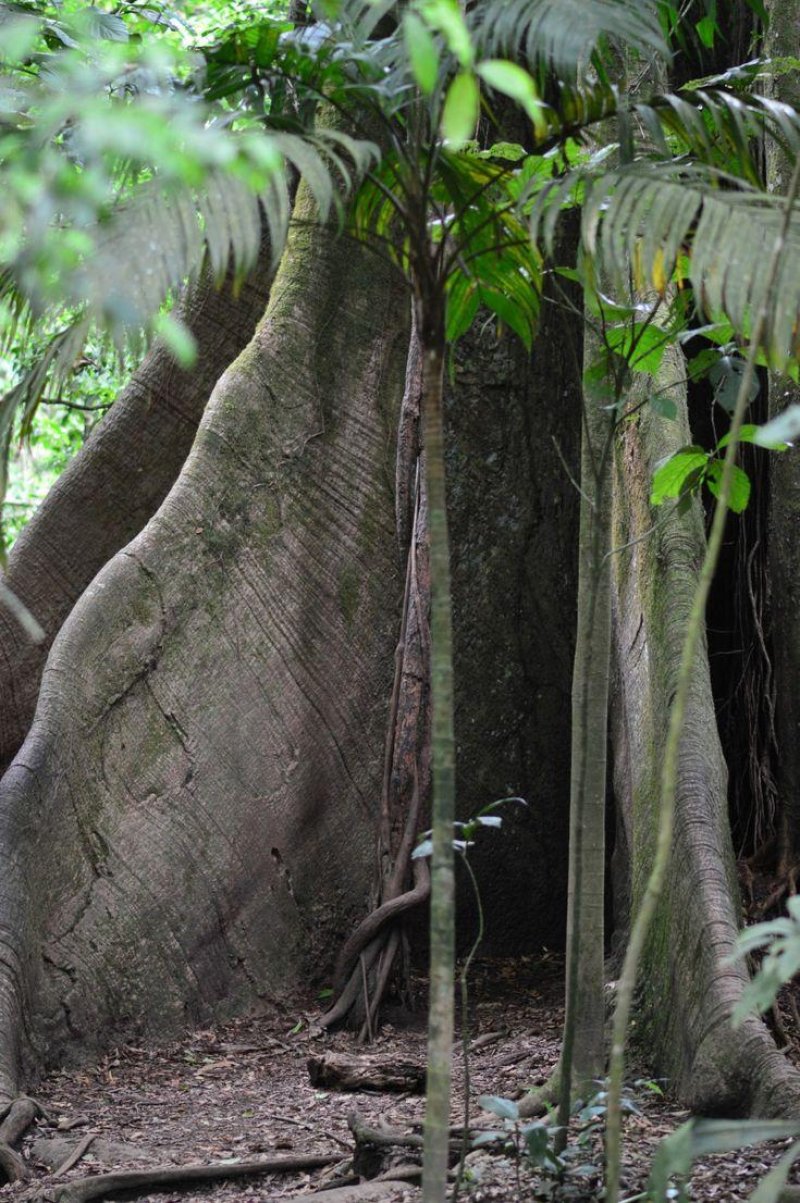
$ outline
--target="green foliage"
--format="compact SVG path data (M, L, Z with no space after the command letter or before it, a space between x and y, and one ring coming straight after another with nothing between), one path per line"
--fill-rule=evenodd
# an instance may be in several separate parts
M697 445L689 445L675 452L657 468L653 478L650 501L652 505L659 506L669 499L678 499L682 502L697 494L704 483L714 496L718 496L722 470L722 462L716 451L707 452ZM734 513L740 513L747 507L751 487L749 478L743 469L734 466L729 507Z
M5 549L9 550L20 531L57 477L113 402L133 366L129 356L122 356L103 340L91 335L61 386L35 406L24 406L16 412L6 410L14 418L7 432L9 451L7 491L2 530ZM0 393L11 394L15 386L35 368L55 333L46 323L29 333L21 331L0 358Z
M701 1119L688 1121L660 1143L654 1158L648 1185L647 1197L654 1203L663 1203L677 1199L677 1203L687 1203L686 1181L695 1160L714 1154L727 1152L774 1139L795 1138L800 1134L800 1125L796 1121L728 1120ZM795 1144L770 1174L765 1177L750 1199L750 1203L777 1203L792 1164L800 1154L800 1144ZM673 1179L677 1180L677 1191L671 1184Z
M766 1012L773 1004L781 987L790 982L800 971L800 896L791 896L787 901L787 915L776 919L751 926L740 934L734 960L740 959L762 949L766 951L757 972L746 986L734 1011L734 1025L738 1027L748 1014Z

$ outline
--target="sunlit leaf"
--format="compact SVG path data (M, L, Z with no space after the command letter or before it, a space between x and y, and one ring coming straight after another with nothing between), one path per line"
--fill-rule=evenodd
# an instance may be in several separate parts
M446 95L442 116L442 132L447 141L455 146L463 145L473 137L479 116L480 106L479 88L475 76L470 72L460 72L451 82Z

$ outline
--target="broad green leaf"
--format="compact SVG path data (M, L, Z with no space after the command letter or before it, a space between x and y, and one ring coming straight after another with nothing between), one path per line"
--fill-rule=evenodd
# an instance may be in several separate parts
M481 286L481 301L494 312L500 321L516 333L527 350L531 349L534 331L531 321L527 321L524 313L508 296L496 289Z
M671 340L670 335L660 327L652 323L636 322L606 329L605 339L607 346L621 356L632 370L653 375L658 371L667 346Z
M457 0L417 0L416 8L423 19L431 28L441 33L448 48L463 68L470 68L474 61L474 51L469 31Z
M40 33L41 23L38 19L27 15L7 15L0 12L0 63L15 63L25 58L33 48Z
M480 106L480 95L476 78L471 72L461 71L452 81L447 91L442 116L442 135L451 143L456 146L462 145L473 137L479 116Z
M722 355L708 372L708 378L715 390L715 399L728 413L732 413L736 405L742 377L745 372L746 365L744 360L736 356ZM752 403L759 393L758 378L754 375L749 387L747 403Z
M795 1143L791 1147L762 1180L749 1199L748 1203L778 1203L792 1166L800 1154L800 1143Z
M714 44L715 35L717 28L715 20L712 16L708 15L697 22L695 26L695 30L702 44L707 48L712 48Z
M653 412L670 421L674 421L677 417L678 410L676 402L670 397L664 393L660 392L653 395L650 399L650 406Z
M494 1114L503 1119L514 1121L519 1118L519 1109L517 1104L512 1100L499 1096L483 1095L478 1098L478 1104L482 1109Z
M686 1177L690 1172L693 1161L712 1154L726 1152L774 1139L800 1136L800 1121L728 1120L690 1120L661 1142L656 1151L648 1184L648 1196L659 1203L666 1199L671 1177Z
M403 19L403 32L412 72L416 82L423 94L428 96L433 93L438 78L439 58L437 47L429 29L419 16L413 12L407 12Z
M763 447L770 447L776 444L791 443L800 435L800 404L793 404L776 417L763 426L759 427L752 440L756 444Z
M774 443L766 444L760 441L762 436L763 428L753 424L744 424L740 429L738 438L738 442L743 443L748 443L763 446L770 450L777 451L784 451L788 449L787 444L778 442ZM730 434L726 434L719 441L717 445L717 452L722 450L730 443Z
M197 353L197 346L193 335L186 325L171 314L160 314L154 324L154 330L171 352L181 367L186 368L192 367L195 361Z
M507 1134L499 1131L484 1131L471 1138L470 1145L472 1149L476 1149L488 1144L507 1139Z
M533 123L537 137L544 137L547 132L547 123L544 118L541 101L534 81L530 74L520 66L506 60L486 60L478 66L477 72L490 87L508 96L519 104Z
M655 506L661 505L667 498L679 497L686 489L688 481L692 474L704 472L710 456L700 446L691 445L678 450L655 470L652 485L650 503Z
M735 513L743 512L749 501L751 486L750 478L744 470L737 465L733 465L733 472L728 503L731 510ZM719 497L720 492L723 467L722 461L717 459L709 462L706 477L706 482L709 490L715 497Z

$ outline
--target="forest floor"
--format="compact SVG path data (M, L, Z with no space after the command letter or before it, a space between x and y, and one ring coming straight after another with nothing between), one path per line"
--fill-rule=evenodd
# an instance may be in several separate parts
M353 1182L353 1135L347 1121L355 1112L364 1125L419 1135L423 1113L423 1096L408 1092L342 1091L310 1083L308 1060L338 1054L425 1065L425 1015L390 1011L375 1041L365 1050L347 1032L325 1033L315 1025L321 1003L313 999L310 1005L271 1007L260 1016L194 1032L171 1044L126 1043L94 1065L54 1072L40 1084L35 1097L46 1113L26 1135L22 1148L36 1176L30 1181L0 1188L1 1203L29 1203L37 1196L57 1201L59 1186L94 1174L159 1166L329 1154L333 1161L325 1169L250 1177L156 1194L141 1191L136 1197L189 1203L207 1198L234 1203L300 1198ZM470 1121L472 1128L494 1129L501 1122L478 1107L478 1096L488 1094L518 1099L526 1089L544 1082L557 1061L561 1021L562 961L548 958L480 962L473 972L470 996ZM477 1149L469 1154L462 1196L466 1203L596 1199L601 1183L599 1138L590 1135L584 1148L575 1148L570 1171L559 1182L502 1151ZM626 1119L624 1199L633 1200L644 1190L654 1149L662 1137L686 1120L686 1113L642 1084L635 1093L642 1112ZM728 1201L747 1198L784 1148L777 1144L711 1158L697 1166L689 1187L690 1199ZM378 1156L370 1174L419 1161L417 1148L395 1148ZM454 1049L454 1126L462 1121L464 1078L462 1051ZM391 1203L409 1203L420 1195L412 1181L381 1196ZM77 1164L57 1178L52 1174L73 1151L81 1153ZM347 1192L319 1195L343 1203Z

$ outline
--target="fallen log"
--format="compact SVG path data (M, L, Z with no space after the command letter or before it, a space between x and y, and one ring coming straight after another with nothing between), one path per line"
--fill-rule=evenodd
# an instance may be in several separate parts
M339 1091L362 1091L422 1094L425 1089L425 1068L420 1064L409 1060L397 1058L390 1060L372 1055L354 1056L330 1053L322 1056L309 1058L307 1064L311 1085Z

